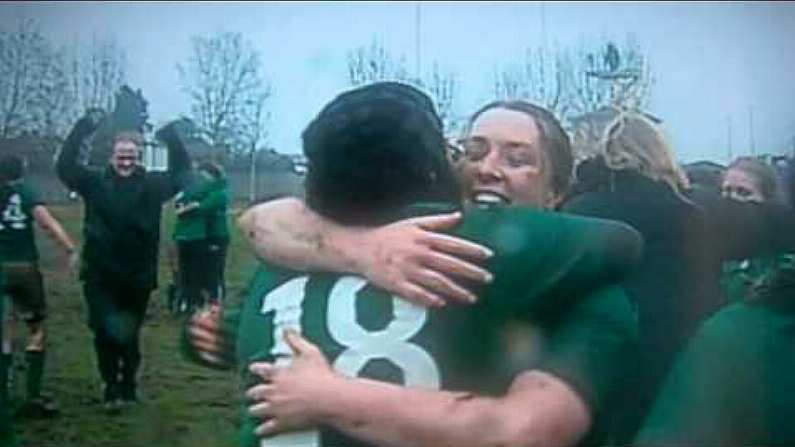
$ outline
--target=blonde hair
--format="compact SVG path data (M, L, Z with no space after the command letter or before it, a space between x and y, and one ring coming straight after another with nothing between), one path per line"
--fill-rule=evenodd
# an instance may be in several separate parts
M690 184L684 172L674 159L672 151L661 128L653 117L642 112L622 110L614 107L609 107L580 118L580 123L588 123L591 127L586 135L577 134L587 140L575 145L578 161L600 156L610 170L632 170L653 180L665 182L675 191L680 193L689 188Z

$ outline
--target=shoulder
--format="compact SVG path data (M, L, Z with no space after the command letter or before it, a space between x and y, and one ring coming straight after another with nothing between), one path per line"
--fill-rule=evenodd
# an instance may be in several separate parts
M29 183L23 180L24 181L20 181L12 183L12 189L15 193L19 194L24 204L28 206L34 206L44 204L40 197L35 187Z
M764 306L741 303L737 303L725 307L705 322L691 340L685 355L691 357L719 359L725 362L728 357L743 357L753 355L758 345L754 342L759 340L760 337L774 329L770 326L776 321L775 311Z

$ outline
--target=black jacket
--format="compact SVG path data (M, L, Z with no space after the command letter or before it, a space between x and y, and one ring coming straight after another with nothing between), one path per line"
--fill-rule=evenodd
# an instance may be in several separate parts
M722 263L727 260L795 248L795 214L785 207L737 203L714 194L678 195L667 183L654 181L633 171L610 171L596 160L578 167L578 182L573 195L562 207L566 212L620 221L629 224L641 233L645 241L643 258L638 269L625 280L624 286L637 311L638 316L641 356L639 367L641 408L636 408L639 417L654 397L676 354L703 321L727 302L719 283Z
M147 172L140 167L132 176L125 178L119 176L109 167L103 170L90 168L77 162L82 141L92 132L78 122L67 138L57 159L56 168L59 177L68 187L81 195L85 203L81 279L88 281L105 281L150 290L157 286L157 277L161 212L162 204L175 195L182 188L190 167L187 152L177 136L167 141L169 156L167 172Z

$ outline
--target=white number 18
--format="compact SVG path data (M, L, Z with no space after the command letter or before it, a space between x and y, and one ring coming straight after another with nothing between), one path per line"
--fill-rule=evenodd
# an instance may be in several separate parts
M368 283L360 277L347 276L339 279L334 285L329 295L326 324L331 337L346 348L336 359L333 366L338 371L349 376L357 376L369 361L377 359L386 359L402 370L407 386L438 389L440 379L437 365L429 353L419 346L408 341L422 329L427 317L426 309L393 296L393 318L383 330L369 331L356 322L356 295ZM274 345L270 353L277 358L276 365L283 366L289 364L292 354L283 337L284 330L289 328L301 332L302 304L305 298L305 288L309 277L303 276L286 282L269 293L263 300L262 313L274 312L273 325ZM315 447L319 446L319 431L313 430L280 435L267 439L267 446Z

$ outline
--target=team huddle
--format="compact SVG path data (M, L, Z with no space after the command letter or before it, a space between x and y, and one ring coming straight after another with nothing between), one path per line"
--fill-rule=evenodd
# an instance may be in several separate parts
M187 321L183 343L187 358L210 367L237 371L242 379L240 446L364 446L793 445L795 433L791 423L795 347L792 343L794 269L776 261L737 298L727 296L721 283L728 263L783 255L795 250L795 211L772 200L756 159L732 164L722 181L723 192L694 184L676 163L657 120L642 112L609 108L595 112L591 132L574 132L572 140L553 113L522 100L490 102L472 115L461 139L450 144L431 99L417 88L397 82L378 82L344 92L325 105L301 135L307 163L304 198L281 198L249 207L236 222L261 262L238 309L222 304L224 255L229 235L224 229L226 198L222 171L206 164L194 170L173 124L156 133L170 150L167 172L147 172L135 163L142 144L135 134L119 133L107 171L94 171L77 162L81 143L97 128L98 118L87 113L70 132L56 163L58 176L85 201L81 278L107 410L117 412L138 399L136 375L142 360L138 340L150 293L156 288L161 206L179 193L177 215L202 212L202 219L178 221L181 284L191 309L213 304ZM40 391L44 352L44 298L30 223L36 219L61 245L74 263L75 244L22 182L16 161L0 160L3 211L0 232L4 287L30 328L29 367L28 405L42 411L55 411Z

